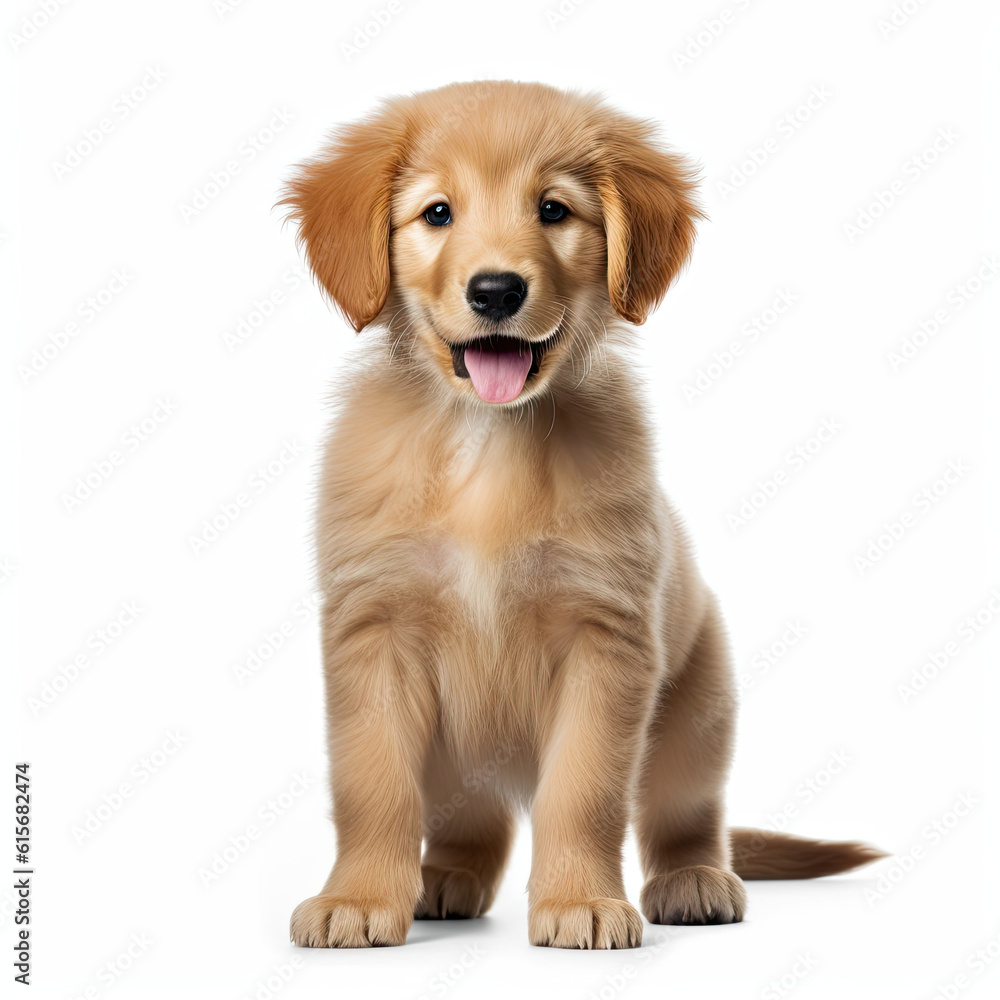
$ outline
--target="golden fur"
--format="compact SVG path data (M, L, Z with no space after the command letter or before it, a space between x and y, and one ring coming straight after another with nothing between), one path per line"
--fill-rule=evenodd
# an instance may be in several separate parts
M533 944L593 948L639 946L643 922L624 894L620 857L627 822L635 822L646 881L640 904L649 921L668 923L732 922L742 918L746 897L739 877L805 877L853 868L877 855L859 844L828 844L724 827L723 787L731 756L734 696L726 642L715 600L697 574L685 537L656 480L650 431L626 353L630 326L645 321L689 256L699 216L690 166L655 143L649 125L611 110L599 100L529 83L462 84L387 102L370 118L340 130L319 157L300 167L286 198L317 278L354 327L381 330L344 383L321 482L317 534L324 609L322 622L337 860L322 891L296 908L290 930L295 944L325 947L403 944L413 917L480 916L494 898L513 838L517 806L531 806L533 853L529 890L529 936ZM453 368L449 346L483 333L463 291L471 275L484 270L520 273L531 290L503 332L536 343L558 335L515 401L485 404ZM543 197L568 205L571 215L557 225L541 225L537 211ZM421 214L436 200L452 205L452 225L434 228Z

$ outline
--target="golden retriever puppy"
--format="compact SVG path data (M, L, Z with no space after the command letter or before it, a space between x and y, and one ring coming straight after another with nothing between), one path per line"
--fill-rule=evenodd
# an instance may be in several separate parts
M732 750L734 687L720 614L656 478L650 428L624 348L689 257L699 216L689 164L656 144L648 124L609 109L601 100L533 84L483 81L386 101L371 118L346 127L290 181L287 198L315 275L354 328L380 331L343 383L320 488L317 525L328 724L337 857L322 891L294 910L290 936L298 946L333 947L403 944L413 918L478 917L491 906L511 847L518 807L530 807L534 845L529 890L529 938L534 945L623 949L641 944L643 920L624 894L621 851L628 821L635 823L645 878L640 908L653 923L727 923L743 918L745 878L799 878L847 870L879 855L861 844L834 844L725 827L723 789Z

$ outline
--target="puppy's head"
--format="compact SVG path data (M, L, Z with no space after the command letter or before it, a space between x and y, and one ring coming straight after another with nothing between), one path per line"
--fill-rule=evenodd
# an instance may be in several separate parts
M563 372L572 372L595 346L616 316L640 324L657 304L690 253L700 212L693 200L693 177L687 163L653 143L649 124L614 112L597 98L564 93L542 85L505 82L461 84L385 103L373 117L340 130L318 158L302 165L286 196L316 276L357 331L377 321L408 348L399 354L421 367L445 390L493 404L515 406L540 395Z

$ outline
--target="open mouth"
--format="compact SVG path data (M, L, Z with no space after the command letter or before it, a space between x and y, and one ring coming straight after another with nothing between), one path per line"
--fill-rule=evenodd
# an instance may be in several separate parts
M547 339L538 342L507 336L493 335L458 344L448 344L452 357L454 371L457 377L470 379L477 394L486 402L503 403L511 401L519 395L529 377L538 373L542 357L554 345L561 333L561 324Z

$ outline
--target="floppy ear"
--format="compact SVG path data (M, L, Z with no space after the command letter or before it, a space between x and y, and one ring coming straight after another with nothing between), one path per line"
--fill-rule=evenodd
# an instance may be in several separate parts
M631 323L642 324L651 310L656 307L691 252L696 232L695 223L705 215L694 200L695 169L681 157L657 147L651 138L653 129L649 123L623 118L616 121L603 142L603 175L598 179L607 241L609 298L617 313Z
M389 246L391 189L403 151L405 131L401 117L387 107L373 117L340 128L317 157L300 165L280 204L292 205L288 216L299 224L299 240L304 243L313 272L356 331L360 331L382 311L389 289Z

